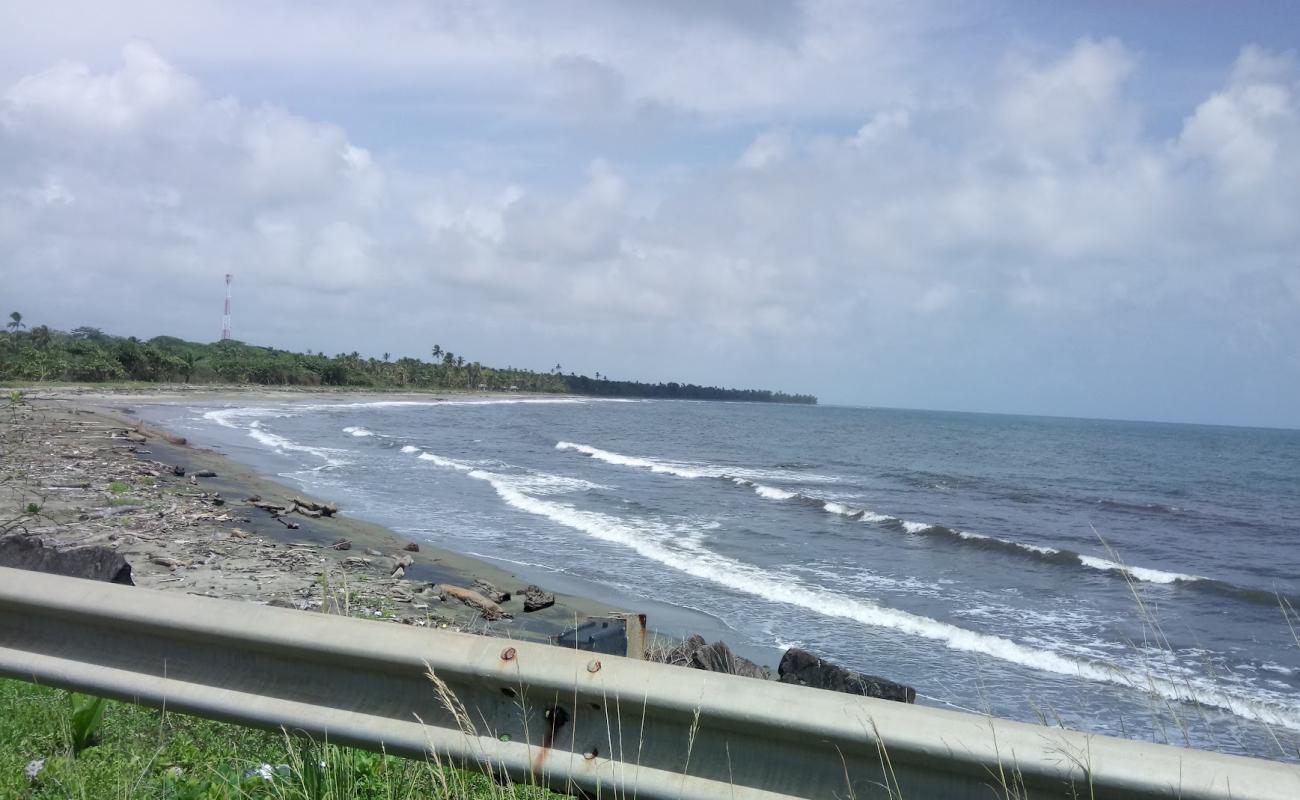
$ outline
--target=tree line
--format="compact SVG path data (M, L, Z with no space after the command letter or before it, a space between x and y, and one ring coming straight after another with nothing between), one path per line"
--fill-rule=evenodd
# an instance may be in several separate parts
M13 312L0 337L0 380L101 382L120 381L248 384L289 386L364 387L388 389L450 389L562 393L603 397L661 398L816 404L816 396L765 390L733 389L677 383L651 383L563 373L560 363L547 372L514 367L490 368L434 344L428 361L415 358L363 357L358 353L301 353L227 340L204 344L164 335L145 340L111 335L92 327L79 327L67 333L41 325L28 328L19 312Z

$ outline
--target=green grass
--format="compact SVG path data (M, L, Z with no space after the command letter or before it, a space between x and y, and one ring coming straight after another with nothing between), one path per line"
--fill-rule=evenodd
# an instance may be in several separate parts
M129 484L123 481L113 481L109 486L110 492L114 494L122 494L127 492L132 488Z
M541 800L558 797L533 787L501 787L483 775L443 766L428 760L411 760L292 738L278 732L266 732L113 701L106 702L95 743L74 756L74 727L74 703L67 692L11 680L0 680L0 797L39 800L50 798L104 799L165 798L176 800L411 800L428 798L480 800ZM28 763L43 758L46 764L34 782L24 775Z

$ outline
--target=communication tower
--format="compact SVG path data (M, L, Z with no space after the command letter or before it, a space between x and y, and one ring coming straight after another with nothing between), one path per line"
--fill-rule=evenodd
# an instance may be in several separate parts
M231 327L231 290L232 274L228 273L225 276L225 286L226 286L221 339L228 340L232 338Z

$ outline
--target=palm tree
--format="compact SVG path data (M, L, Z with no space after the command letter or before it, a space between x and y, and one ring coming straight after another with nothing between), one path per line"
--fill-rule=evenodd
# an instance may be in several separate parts
M435 344L432 349L431 352L432 357L435 362L439 359L443 352L443 350L440 345Z
M6 326L15 331L21 328L25 328L26 326L22 321L22 316L20 312L15 311L10 314L11 321Z
M386 352L385 351L382 358L383 362L388 362L390 359L390 353Z

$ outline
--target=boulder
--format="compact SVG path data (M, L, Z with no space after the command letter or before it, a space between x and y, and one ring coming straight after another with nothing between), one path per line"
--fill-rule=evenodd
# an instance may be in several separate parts
M859 673L831 663L801 649L792 647L784 654L778 667L778 675L781 682L907 703L914 703L916 694L913 688L884 678Z
M659 659L666 663L698 669L761 679L771 679L771 668L759 665L741 656L734 654L724 642L720 641L709 643L701 636L694 634L676 646L661 654Z
M523 607L525 612L533 612L547 608L555 604L555 597L553 593L547 592L534 585L530 585L522 591L523 599Z
M0 538L0 566L16 568L127 585L133 585L131 566L120 554L110 548L94 546L60 550L51 545L46 545L39 537L24 535L16 535Z
M473 583L474 590L480 593L480 594L498 604L506 602L511 599L511 593L500 590L488 582L481 579L475 579Z
M404 545L403 550L410 552L419 552L420 550L419 544L414 542L410 542Z

